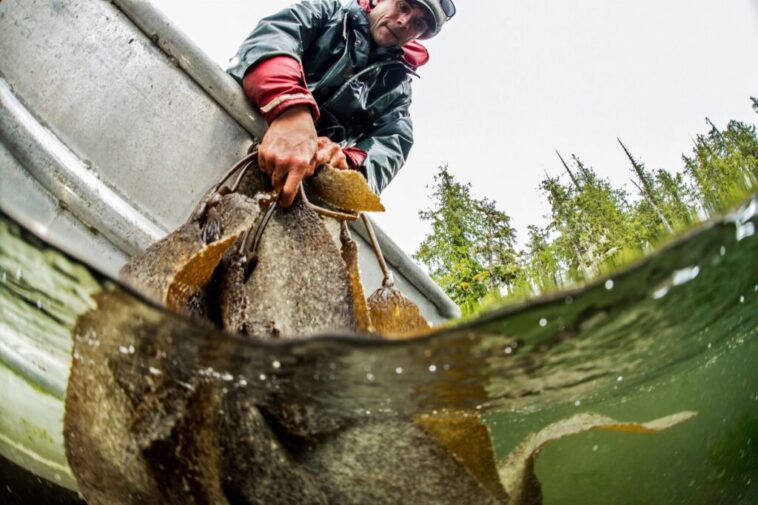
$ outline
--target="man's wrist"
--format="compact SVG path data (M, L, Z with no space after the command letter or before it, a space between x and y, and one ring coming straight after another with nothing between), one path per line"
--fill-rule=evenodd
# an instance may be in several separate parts
M286 118L297 116L306 115L304 114L310 115L310 111L308 105L298 104L294 104L287 108L282 111L277 118L278 119L283 117Z
M318 110L315 102L305 99L293 99L281 104L265 115L267 121L270 125L272 124L283 116L289 118L295 116L307 115L314 125L318 117Z

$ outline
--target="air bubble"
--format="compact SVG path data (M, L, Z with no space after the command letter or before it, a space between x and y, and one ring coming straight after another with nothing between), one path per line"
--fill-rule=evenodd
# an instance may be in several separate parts
M547 319L546 318L542 318L539 320L539 324L541 327L545 327L548 323Z
M281 363L277 360L274 360L272 363L273 368L275 369L279 369L281 367Z
M395 373L398 375L402 374L403 372L403 368L401 367L396 367L395 369Z
M119 350L120 353L125 354L134 354L135 350L134 345L129 345L131 346L119 346L118 350Z
M605 283L604 285L606 290L612 290L614 286L614 281L610 279L608 279Z
M435 364L433 364L429 366L428 369L430 372L434 372L438 369L437 368Z
M664 297L668 294L669 288L667 287L663 287L653 292L652 297L652 298L656 300L660 299Z
M366 379L370 382L373 382L375 380L375 376L371 373L367 373L366 375Z

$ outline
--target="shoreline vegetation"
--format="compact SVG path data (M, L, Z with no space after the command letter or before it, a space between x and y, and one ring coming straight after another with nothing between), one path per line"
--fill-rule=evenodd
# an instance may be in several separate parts
M496 200L475 197L471 192L471 184L456 180L445 163L440 167L432 185L431 206L419 213L420 218L431 225L431 230L413 256L461 309L465 319L488 309L587 282L618 269L642 257L706 219L739 203L758 189L758 136L755 125L733 120L721 130L706 117L709 130L695 137L692 153L682 155L683 169L677 172L647 168L619 138L618 142L629 163L632 191L614 186L574 154L567 158L556 151L564 171L560 176L545 175L539 186L550 205L549 222L545 227L527 226L527 244L519 244L507 213L499 209ZM758 114L758 98L751 97L752 107Z

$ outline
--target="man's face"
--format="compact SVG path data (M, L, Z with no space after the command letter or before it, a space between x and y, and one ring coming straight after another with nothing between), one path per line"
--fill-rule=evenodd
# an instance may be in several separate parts
M428 10L410 0L376 0L375 6L369 14L370 31L375 42L380 46L385 47L400 46L424 34L432 24Z

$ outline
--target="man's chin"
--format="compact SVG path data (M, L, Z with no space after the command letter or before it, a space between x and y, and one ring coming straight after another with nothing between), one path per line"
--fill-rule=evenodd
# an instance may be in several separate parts
M393 35L388 29L384 29L372 34L374 42L378 45L382 47L396 47L400 45L399 39Z

